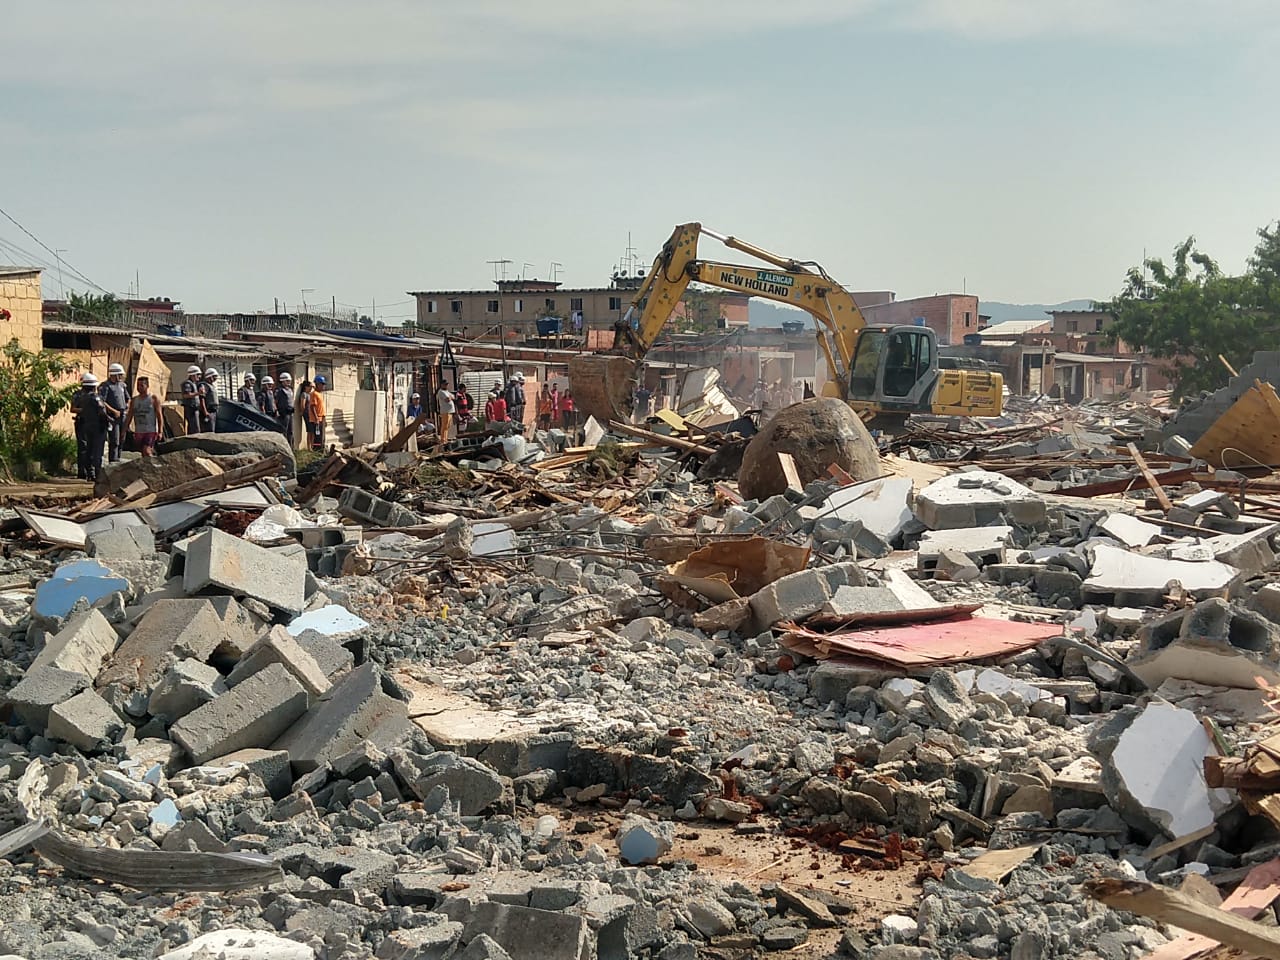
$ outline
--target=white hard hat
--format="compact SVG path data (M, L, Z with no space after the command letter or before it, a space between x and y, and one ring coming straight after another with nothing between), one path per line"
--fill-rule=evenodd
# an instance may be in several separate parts
M518 382L523 383L525 382L525 376L522 372L516 374L516 378Z
M257 379L255 373L249 372L244 375L244 381L256 381Z
M204 374L206 377L210 377L217 378L218 374L215 368L208 368Z
M81 384L83 385L94 386L98 384L98 378L92 373L84 373L81 378Z
M187 369L187 375L202 375L202 370L198 365L192 364Z
M124 367L118 363L113 363L109 365L108 372L109 375L123 375L125 372Z
M272 377L268 375L264 375L261 380L262 385L274 384L274 381Z
M280 373L279 378L281 382L291 382L292 380L291 374L286 371Z

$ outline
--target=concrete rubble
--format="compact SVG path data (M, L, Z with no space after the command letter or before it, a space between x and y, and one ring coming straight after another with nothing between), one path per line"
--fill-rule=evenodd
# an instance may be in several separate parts
M1139 958L1175 938L1179 931L1090 902L1079 885L1102 875L1177 886L1194 874L1225 888L1280 854L1280 755L1267 752L1280 673L1280 508L1191 461L1160 432L1161 412L1143 404L1079 407L1019 401L1002 424L926 421L882 442L870 480L808 463L801 485L768 483L757 501L732 482L698 480L697 463L719 439L672 437L670 422L581 451L539 432L509 461L500 445L430 455L357 451L297 463L297 478L262 484L260 505L200 501L276 461L276 450L218 446L222 474L208 474L183 450L172 465L126 471L107 490L149 525L96 523L120 505L101 499L66 518L96 525L80 550L13 518L0 573L20 586L0 590L4 738L0 749L0 956L380 958L653 958L793 956L872 958ZM814 638L865 631L858 656L833 656ZM1130 441L1142 448L1168 509L1124 450ZM151 510L146 477L186 494ZM751 462L779 462L763 431ZM978 659L1005 630L1017 642Z

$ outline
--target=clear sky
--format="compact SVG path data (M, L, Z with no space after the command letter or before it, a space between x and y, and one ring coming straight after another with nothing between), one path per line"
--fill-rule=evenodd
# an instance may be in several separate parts
M179 298L189 310L261 310L281 301L354 306L395 323L411 312L405 290L490 287L493 259L511 259L511 273L546 278L556 260L568 285L602 285L631 242L647 264L676 223L695 220L795 258L816 259L851 289L893 289L902 297L965 289L985 299L1028 302L1111 295L1144 251L1166 254L1189 233L1228 270L1241 269L1259 226L1280 216L1275 54L1280 36L1280 3L1269 0L662 0L625 4L594 0L298 0L44 2L7 5L0 68L0 206L97 285L125 294L139 275L141 295ZM54 258L0 217L0 242ZM58 295L57 269L45 273L46 296ZM0 262L30 260L0 245Z

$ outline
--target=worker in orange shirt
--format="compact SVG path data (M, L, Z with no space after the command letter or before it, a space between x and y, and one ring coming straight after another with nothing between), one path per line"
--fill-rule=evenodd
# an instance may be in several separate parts
M312 450L323 451L325 447L325 430L326 408L323 392L327 389L327 380L323 375L319 375L314 378L314 389L308 393L306 398L307 408L307 414L306 418L309 429L309 442Z

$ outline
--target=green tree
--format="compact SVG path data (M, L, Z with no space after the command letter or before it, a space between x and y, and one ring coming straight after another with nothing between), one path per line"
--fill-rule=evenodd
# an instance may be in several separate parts
M68 310L71 322L112 326L119 325L127 316L127 306L112 293L98 294L81 294L72 292L68 299Z
M1254 351L1280 346L1280 231L1267 226L1259 231L1260 241L1246 272L1240 276L1226 276L1212 258L1197 249L1192 236L1177 246L1169 263L1160 258L1146 258L1142 267L1131 267L1120 294L1099 306L1116 317L1108 332L1111 341L1121 340L1167 362L1164 369L1176 378L1175 398L1224 385L1229 375L1219 355L1237 369L1249 362Z
M67 406L78 387L74 382L59 387L55 383L74 371L74 366L59 354L47 350L33 351L23 348L16 338L0 349L0 453L10 474L24 475L28 472L32 463L41 458L41 451L49 447L51 433L48 421Z

